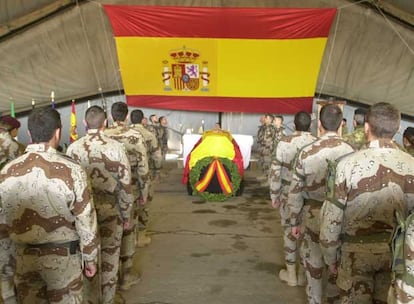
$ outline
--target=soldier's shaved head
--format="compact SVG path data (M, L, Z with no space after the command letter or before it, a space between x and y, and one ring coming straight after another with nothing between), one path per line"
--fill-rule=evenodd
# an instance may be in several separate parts
M126 120L128 113L128 106L123 102L117 102L113 104L111 108L111 114L113 118L116 122L122 122Z
M136 109L131 112L130 117L131 123L136 124L141 124L144 117L142 110Z
M310 127L311 123L311 117L309 113L303 111L299 111L301 112L296 113L294 118L294 122L295 128L297 131L308 131Z
M388 103L381 102L373 105L369 109L367 113L366 120L369 126L372 135L378 138L387 138L391 139L395 135L398 130L400 126L400 122L401 116L400 112L392 105Z
M49 142L52 138L56 130L62 127L60 115L56 110L49 106L42 108L34 109L30 114L28 118L28 129L30 133L31 139L33 143L45 143Z
M366 110L362 108L359 108L354 111L354 117L355 125L358 126L363 126L365 122L366 112L367 112Z
M85 120L88 128L91 129L100 129L104 124L106 117L106 115L104 111L101 107L97 106L93 106L88 109L87 110L85 114Z
M320 122L323 128L328 131L332 131L336 132L339 128L342 122L343 115L341 110L338 105L332 104L328 104L323 106L320 112L319 117Z

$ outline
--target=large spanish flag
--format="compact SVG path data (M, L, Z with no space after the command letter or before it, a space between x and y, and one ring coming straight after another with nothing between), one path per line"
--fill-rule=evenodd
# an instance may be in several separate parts
M146 6L131 6L105 5L105 9L110 19L115 37L124 88L129 105L145 107L222 112L259 112L294 113L300 110L311 111L320 65L332 22L337 9L298 9L198 7Z

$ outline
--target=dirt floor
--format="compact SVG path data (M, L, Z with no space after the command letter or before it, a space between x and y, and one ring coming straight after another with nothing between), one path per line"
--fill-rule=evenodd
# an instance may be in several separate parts
M136 258L135 269L143 274L141 282L122 294L128 304L240 304L246 303L269 304L287 303L291 304L306 303L304 287L289 287L278 279L278 272L283 267L282 234L278 210L274 210L270 204L268 189L264 188L255 180L260 171L253 169L245 170L245 189L242 196L232 198L224 202L205 202L200 197L188 195L185 187L181 183L182 169L178 168L176 162L167 163L165 171L168 175L157 185L155 198L150 207L150 222L149 231L153 241L148 247L140 249Z

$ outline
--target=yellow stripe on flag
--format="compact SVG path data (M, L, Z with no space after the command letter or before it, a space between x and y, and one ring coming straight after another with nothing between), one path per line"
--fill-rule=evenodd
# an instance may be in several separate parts
M200 38L132 37L116 37L116 41L122 77L126 95L200 96L245 97L265 98L278 97L282 98L291 97L313 96L323 53L327 38L285 39L234 39ZM204 81L199 77L199 89L186 91L175 89L174 85L182 89L182 83L172 77L173 64L179 64L169 55L175 50L181 49L199 52L199 57L193 63L197 64L200 72L208 73L208 90L201 90ZM167 79L170 72L169 86L170 90L166 89Z

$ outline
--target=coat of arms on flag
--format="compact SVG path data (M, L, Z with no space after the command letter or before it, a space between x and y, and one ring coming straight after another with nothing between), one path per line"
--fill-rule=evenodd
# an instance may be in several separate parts
M184 48L172 50L169 53L171 62L167 60L163 60L163 71L162 73L165 91L169 91L173 90L180 91L197 91L200 87L200 80L201 82L201 91L209 91L209 78L210 74L208 71L208 61L202 61L200 65L200 51L189 49L184 46Z

